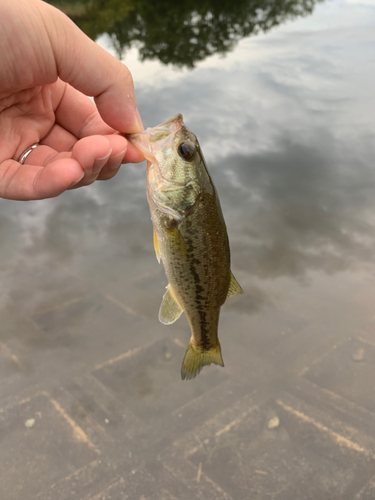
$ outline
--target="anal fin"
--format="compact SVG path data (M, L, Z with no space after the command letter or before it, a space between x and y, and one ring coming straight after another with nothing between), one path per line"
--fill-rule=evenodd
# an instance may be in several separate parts
M170 286L168 284L167 290L163 297L159 312L159 321L166 325L169 325L175 322L181 315L183 311L176 301L172 294Z
M235 278L232 272L231 271L231 276L230 283L228 291L227 296L228 297L239 294L243 294L244 293L243 290Z

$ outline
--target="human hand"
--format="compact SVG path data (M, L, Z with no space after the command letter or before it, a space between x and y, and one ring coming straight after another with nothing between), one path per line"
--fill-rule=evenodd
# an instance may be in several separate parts
M114 177L122 163L143 161L143 156L120 134L140 132L143 127L136 105L132 77L126 66L114 58L87 37L62 12L39 0L0 0L0 197L17 200L32 200L57 196L66 190L90 184L97 180L105 180ZM40 143L27 157L23 165L19 161L20 155L34 143ZM95 105L87 96L94 96Z

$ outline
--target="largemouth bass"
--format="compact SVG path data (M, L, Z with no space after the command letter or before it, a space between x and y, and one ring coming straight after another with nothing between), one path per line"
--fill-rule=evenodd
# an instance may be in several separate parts
M128 139L147 158L147 195L154 232L154 246L158 261L162 260L167 278L169 283L159 311L159 320L166 325L174 323L184 311L191 328L192 336L183 361L181 371L182 379L190 379L195 377L205 365L216 364L224 367L218 335L218 325L220 309L228 296L244 293L230 270L230 252L227 232L218 197L204 160L197 138L183 123L183 117L179 114L167 122L138 134L129 134Z

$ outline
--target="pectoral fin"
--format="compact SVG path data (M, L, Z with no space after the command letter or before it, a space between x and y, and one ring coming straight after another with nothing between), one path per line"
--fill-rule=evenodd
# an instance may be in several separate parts
M227 296L228 297L239 294L243 294L244 293L241 287L231 272L231 276L230 283Z
M169 242L170 248L173 254L177 256L183 260L187 260L187 248L184 240L177 226L173 225L165 228Z
M153 227L153 240L154 248L159 265L160 263L160 252L157 237L155 229Z
M169 325L175 322L181 315L183 311L174 298L169 285L168 284L167 290L163 297L159 312L159 321L166 325Z

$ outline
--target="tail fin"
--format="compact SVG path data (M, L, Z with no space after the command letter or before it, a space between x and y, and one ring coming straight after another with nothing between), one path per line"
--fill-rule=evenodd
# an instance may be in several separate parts
M200 347L196 346L190 342L188 347L182 364L181 371L181 375L182 379L191 379L195 377L201 370L204 366L212 364L216 364L224 367L224 365L221 353L221 347L219 342L217 342L217 345L208 350L205 350Z

